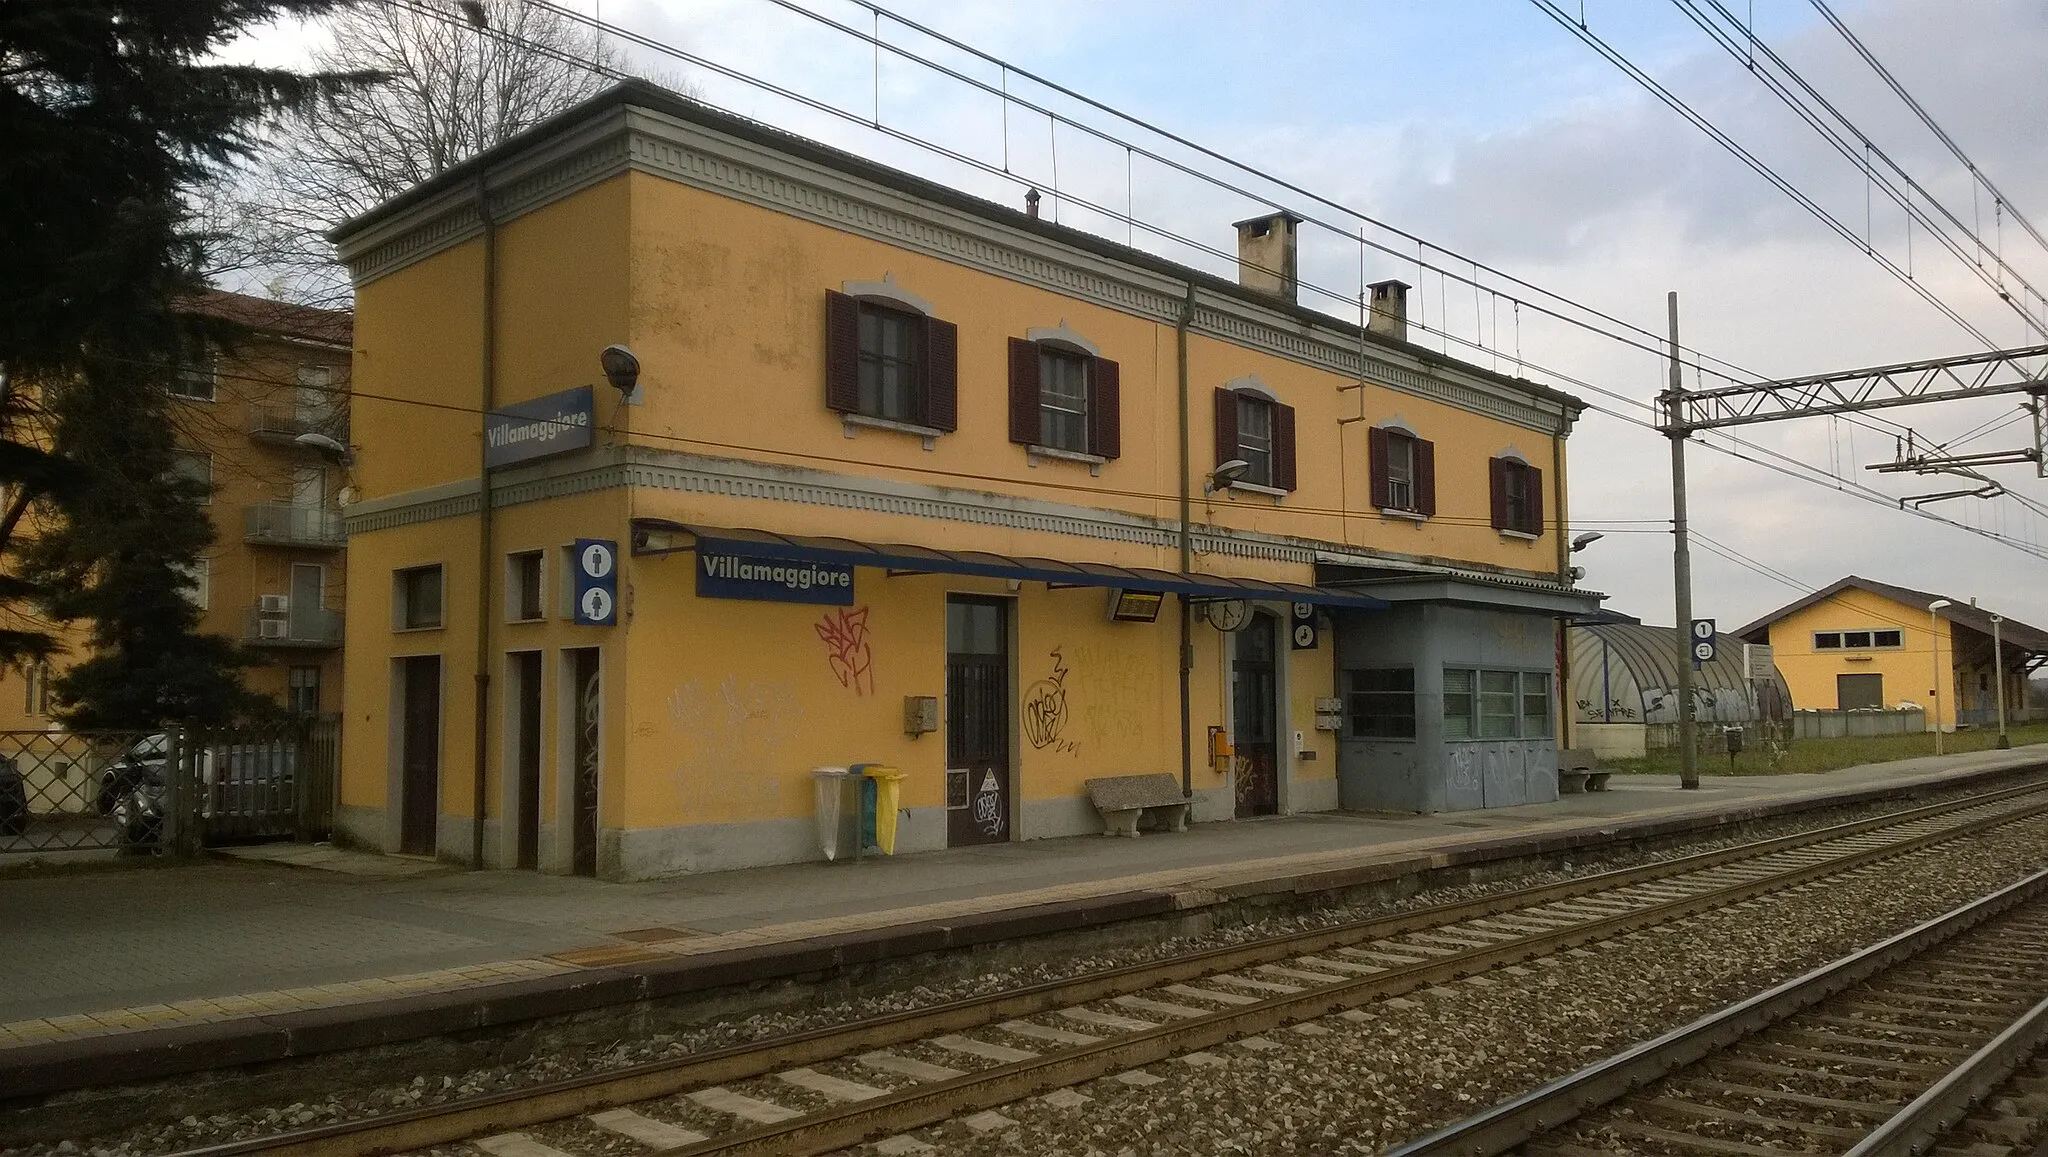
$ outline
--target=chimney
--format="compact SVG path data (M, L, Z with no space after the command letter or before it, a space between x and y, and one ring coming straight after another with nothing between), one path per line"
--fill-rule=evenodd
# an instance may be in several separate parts
M1406 296L1409 286L1398 280L1390 280L1370 284L1370 314L1367 326L1369 332L1405 342L1407 338Z
M1031 187L1025 195L1026 211L1029 217L1035 219L1040 217L1039 205L1041 196L1037 189Z
M1279 297L1290 303L1297 301L1297 272L1296 225L1303 219L1284 210L1237 222L1240 284L1251 289Z

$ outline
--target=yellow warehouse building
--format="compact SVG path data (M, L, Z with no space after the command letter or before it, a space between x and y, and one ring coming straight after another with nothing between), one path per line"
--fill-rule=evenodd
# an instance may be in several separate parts
M1434 811L1555 798L1560 621L1598 606L1567 567L1565 444L1581 402L1407 342L1404 285L1380 282L1364 330L1295 303L1295 218L1279 212L1239 223L1240 280L1219 278L630 82L342 226L334 236L357 282L341 836L365 848L626 879L818 858L812 769L875 762L903 772L899 852L1102 831L1085 781L1146 772L1185 777L1196 821L1356 807Z

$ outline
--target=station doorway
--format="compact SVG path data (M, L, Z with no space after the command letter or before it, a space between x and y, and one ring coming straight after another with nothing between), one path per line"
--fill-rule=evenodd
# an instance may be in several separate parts
M1277 814L1279 807L1278 774L1277 645L1275 617L1263 611L1254 613L1247 624L1233 635L1232 689L1233 741L1236 757L1235 815L1240 818Z
M599 648L571 648L563 651L567 700L566 727L568 763L571 775L571 869L573 874L594 877L597 873L602 735L602 680Z
M1009 602L1002 599L952 595L946 603L947 666L945 707L947 752L946 799L947 845L951 847L1004 842L1011 836Z
M436 852L441 740L441 656L429 655L398 659L401 733L398 746L400 759L400 853L431 856Z

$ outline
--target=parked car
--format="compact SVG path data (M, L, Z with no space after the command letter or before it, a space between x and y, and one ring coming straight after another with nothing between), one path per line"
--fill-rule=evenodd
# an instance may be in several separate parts
M28 824L28 811L25 781L14 759L0 755L0 837L19 836L25 834Z
M137 741L102 772L97 809L114 822L120 849L135 852L159 851L163 835L166 788L165 768L169 747L168 737L159 733Z

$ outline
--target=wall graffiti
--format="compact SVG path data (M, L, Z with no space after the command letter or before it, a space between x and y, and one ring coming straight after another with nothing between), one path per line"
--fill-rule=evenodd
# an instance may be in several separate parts
M855 609L830 611L815 624L815 630L826 647L829 667L842 686L852 690L857 695L871 694L874 690L874 663L868 626L869 606Z
M1053 663L1051 676L1034 682L1026 691L1021 706L1022 727L1025 737L1034 749L1070 754L1078 749L1076 743L1062 737L1070 718L1066 680L1069 671L1063 661L1061 649L1055 648L1050 653Z

